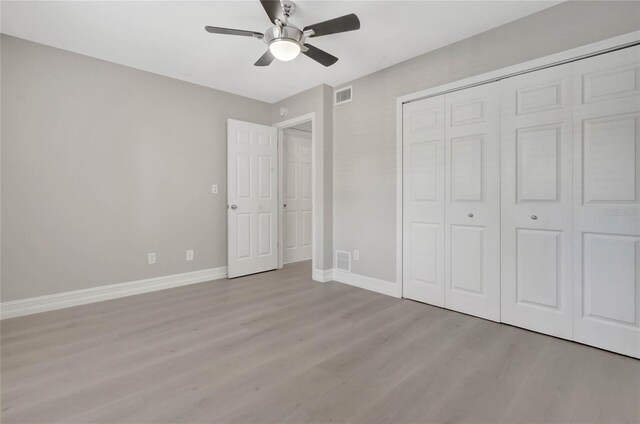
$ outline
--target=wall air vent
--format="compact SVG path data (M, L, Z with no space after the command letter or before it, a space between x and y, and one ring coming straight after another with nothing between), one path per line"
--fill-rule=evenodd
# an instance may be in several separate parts
M334 105L338 105L349 102L352 100L352 95L353 93L352 86L348 86L335 91L334 92Z
M351 256L350 252L344 251L336 251L336 257L335 259L336 269L347 272L351 272Z

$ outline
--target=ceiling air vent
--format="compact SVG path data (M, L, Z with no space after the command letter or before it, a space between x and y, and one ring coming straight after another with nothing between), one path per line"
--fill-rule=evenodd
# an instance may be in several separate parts
M334 92L334 105L338 105L349 102L352 100L352 86L347 86L349 87L342 88Z
M336 251L336 259L335 261L336 265L336 269L347 272L351 272L351 256L350 252L344 251Z

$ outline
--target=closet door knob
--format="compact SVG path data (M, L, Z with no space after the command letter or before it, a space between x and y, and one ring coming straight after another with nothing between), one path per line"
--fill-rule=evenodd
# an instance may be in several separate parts
M474 214L473 213L468 213L467 215L469 218L473 218L474 216Z
M537 220L539 218L535 215L531 215L531 219L533 220Z
M233 204L229 207L233 210L237 209L237 205Z

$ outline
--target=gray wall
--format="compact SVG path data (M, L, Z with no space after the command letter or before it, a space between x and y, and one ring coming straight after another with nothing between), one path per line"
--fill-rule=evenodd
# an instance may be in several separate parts
M293 119L311 113L315 113L316 121L313 129L316 145L313 149L316 159L321 158L324 165L315 170L316 181L319 181L319 188L321 194L320 204L313 205L319 223L322 227L322 234L319 242L320 248L315 252L314 263L315 269L324 270L332 268L333 236L333 117L332 88L326 85L321 85L275 103L272 107L272 119L274 123ZM288 114L284 117L279 117L279 108L284 105L288 110Z
M396 97L640 29L640 2L568 2L351 82L354 88L354 102L332 107L332 87L321 85L272 105L2 35L1 40L1 136L2 232L1 301L6 301L226 265L226 118L232 118L267 124L282 121L277 112L282 104L290 109L287 119L315 111L317 136L325 165L315 173L321 183L322 205L316 205L323 228L321 247L315 258L317 269L331 269L334 249L360 250L361 260L352 264L352 272L394 282L395 278L395 215L396 211L395 106ZM158 264L147 266L147 252L157 252ZM185 262L185 249L195 249L195 261ZM212 183L220 184L220 195L210 194Z
M226 118L232 118L272 125L272 109L268 104L3 35L1 39L1 95L2 281L1 300L6 301L221 266L226 266ZM159 261L156 265L147 265L147 252L155 252ZM185 262L185 249L195 249L195 261ZM220 184L220 195L211 194L212 183Z
M396 281L396 140L395 103L396 97L580 46L640 29L640 2L608 2L567 2L462 41L366 76L343 85L353 84L354 98L353 102L334 107L334 249L343 250L360 249L360 260L352 262L352 272L389 281Z

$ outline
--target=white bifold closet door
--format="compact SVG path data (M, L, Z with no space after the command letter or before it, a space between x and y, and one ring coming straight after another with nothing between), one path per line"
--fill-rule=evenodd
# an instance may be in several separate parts
M283 133L283 192L283 238L284 242L283 251L283 263L289 263L311 259L312 253L312 186L311 177L312 161L311 148L312 144L311 133L307 133L293 129L286 129Z
M496 82L451 93L445 96L446 113L445 138L445 306L446 308L497 321L500 321L500 195L499 90Z
M445 100L444 95L403 105L403 296L412 299L439 306L444 306L444 208Z
M501 81L502 135L501 140L502 152L502 224L501 237L502 267L501 290L501 316L503 322L564 338L572 337L572 158L572 65L568 64L526 74Z
M403 293L404 297L595 346L640 358L640 45L489 83L403 105Z
M412 299L494 320L500 320L500 215L499 94L495 83L405 104L403 111L403 204L403 296Z
M633 356L640 357L640 47L633 47L611 53L576 62L574 66L574 199L573 207L574 228L574 340Z

